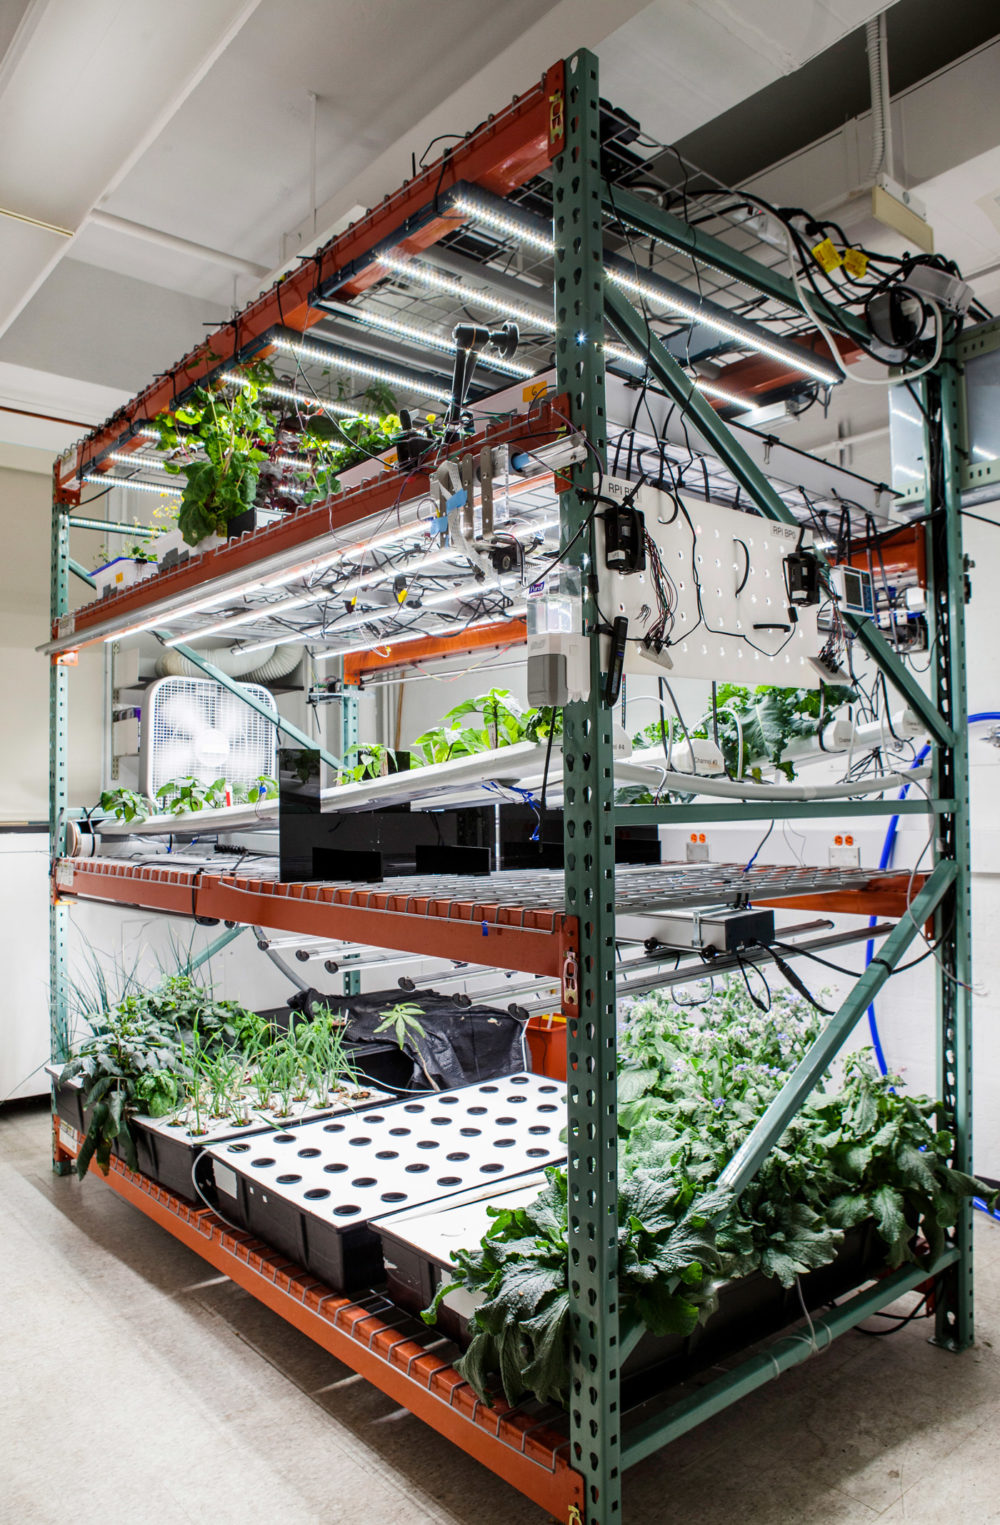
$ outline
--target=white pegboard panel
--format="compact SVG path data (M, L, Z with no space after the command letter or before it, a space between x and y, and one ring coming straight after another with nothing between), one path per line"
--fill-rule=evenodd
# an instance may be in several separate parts
M643 484L632 501L644 516L646 531L658 548L671 609L667 624L667 641L659 655L641 639L657 620L659 609L649 555L645 570L625 575L605 567L603 519L597 517L595 542L600 616L607 625L623 614L628 620L625 672L648 676L660 670L669 676L713 679L751 686L765 683L788 687L819 687L820 675L809 659L817 657L825 642L817 629L818 606L796 608L797 620L790 619L784 563L799 541L800 529L682 494L675 495ZM636 484L606 477L602 490L607 497L625 498ZM804 531L803 546L811 544L811 533Z

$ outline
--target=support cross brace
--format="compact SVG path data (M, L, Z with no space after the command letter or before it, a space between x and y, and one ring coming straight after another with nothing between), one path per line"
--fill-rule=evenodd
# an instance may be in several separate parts
M940 861L923 888L883 944L879 956L873 960L821 1034L817 1038L718 1179L717 1188L738 1196L746 1189L881 988L926 920L931 917L957 876L957 867L950 859Z
M211 678L232 693L278 730L305 748L318 753L323 762L335 770L342 768L342 760L326 750L316 741L283 716L272 713L237 681L210 663L201 655L185 644L177 643L172 648ZM153 632L164 645L167 638L163 632Z
M776 491L713 408L673 358L642 315L620 294L606 287L605 306L611 322L622 338L647 356L650 370L681 409L694 419L700 431L766 518L798 527L798 523ZM874 661L927 726L934 739L947 746L954 745L955 735L931 700L871 623L848 614L845 619Z
M615 218L653 239L689 254L705 265L731 276L750 287L799 311L804 311L793 281L720 240L696 228L623 188L606 186L603 199L606 210ZM830 304L814 293L810 293L810 317L814 314L832 329L866 342L871 336L865 323L858 317Z

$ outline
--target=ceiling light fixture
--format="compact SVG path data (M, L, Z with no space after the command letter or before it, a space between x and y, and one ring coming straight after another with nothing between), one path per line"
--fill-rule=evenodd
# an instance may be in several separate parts
M319 304L332 315L355 318L361 322L380 331L453 355L457 347L454 340L424 327L405 323L377 312L344 304L331 302ZM529 377L535 374L535 368L513 360L502 359L493 354L485 354L479 362L488 368L513 377Z
M160 496L179 497L179 490L160 485L112 475L108 473L85 473L83 477L84 482L96 484L106 488L115 486L125 488L129 490L156 494Z

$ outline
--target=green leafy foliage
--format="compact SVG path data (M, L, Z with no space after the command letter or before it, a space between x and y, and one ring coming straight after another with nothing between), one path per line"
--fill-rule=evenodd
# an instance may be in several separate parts
M128 822L135 820L144 821L152 812L153 806L146 796L131 790L121 788L102 792L100 799L100 808L114 815L119 821Z
M75 1166L81 1180L94 1158L104 1175L108 1173L113 1146L119 1141L128 1168L137 1169L135 1141L129 1125L130 1116L152 1104L159 1107L184 1073L176 1041L147 1013L130 1000L114 1011L103 1013L94 1021L92 1034L85 1038L58 1077L61 1085L78 1076L83 1084L83 1106L91 1111L89 1123Z
M788 991L776 991L767 1014L752 1005L741 982L722 980L697 1009L678 1005L664 993L629 1002L619 1061L618 1272L622 1337L641 1326L657 1335L687 1335L715 1309L719 1284L757 1273L788 1285L836 1257L846 1231L871 1221L884 1243L887 1264L922 1263L938 1254L963 1198L988 1189L949 1165L954 1139L931 1121L943 1109L926 1097L906 1097L899 1077L879 1075L865 1052L849 1057L839 1088L826 1076L738 1199L717 1190L718 1177L820 1032L821 1015ZM568 1292L566 1175L561 1167L547 1171L547 1186L526 1208L491 1210L492 1226L478 1248L454 1253L458 1279L442 1289L424 1317L431 1323L441 1298L459 1286L482 1299L472 1319L472 1341L460 1367L466 1379L486 1401L496 1374L510 1402L526 1394L566 1402L568 1378Z
M426 1030L420 1020L424 1013L418 1004L410 1002L400 1002L380 1013L382 1021L374 1030L375 1037L391 1030L400 1049L410 1052L417 1060L431 1089L439 1090L440 1086L431 1076L428 1070L424 1053L418 1040L427 1040Z
M165 463L165 471L185 477L177 523L187 544L194 546L214 533L226 534L229 521L254 506L261 464L267 457L267 446L274 441L274 427L261 403L261 389L274 379L273 368L265 361L259 360L241 369L242 384L228 396L222 384L194 388L190 400L172 413L161 413L154 421L160 450L181 454Z
M537 710L523 707L508 690L490 689L487 693L462 702L446 713L440 725L423 733L413 743L414 761L418 764L435 764L528 740L535 741L546 738L554 726L555 734L562 734L562 712L548 707Z
M762 766L768 763L791 779L796 775L793 763L783 755L789 742L815 736L834 709L857 700L854 689L838 687L821 690L777 687L762 685L752 689L733 684L720 684L717 691L715 716L710 709L689 732L692 739L715 739L716 734L728 771L734 776L760 777ZM660 746L664 735L663 719L658 719L632 738L634 747ZM676 718L670 722L673 743L683 741L683 731Z
M278 795L278 782L270 776L260 774L247 785L231 784L223 777L207 782L190 776L168 781L156 791L155 802L141 794L124 789L102 792L99 806L123 822L144 821L154 814L182 814L225 807L227 789L234 805L276 799Z

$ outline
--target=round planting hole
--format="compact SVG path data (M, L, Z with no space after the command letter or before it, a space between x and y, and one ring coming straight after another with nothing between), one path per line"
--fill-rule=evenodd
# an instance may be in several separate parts
M376 1178L370 1177L360 1177L353 1179L351 1184L358 1188L369 1188L377 1184Z
M408 1173L421 1173L426 1172L429 1168L427 1164L423 1163L416 1163L405 1166L405 1168Z
M277 1180L279 1184L295 1184L301 1181L301 1175L294 1173L287 1173L278 1176Z
M451 1118L447 1116L438 1116L431 1119L432 1126L442 1127L451 1124Z
M276 1163L272 1157L258 1157L251 1162L252 1166L256 1168L263 1168L272 1166Z
M551 1130L548 1125L532 1125L528 1130L529 1134L534 1135L547 1135Z
M503 1168L499 1162L491 1162L480 1167L481 1173L495 1173L500 1172Z
M445 1105L449 1106L454 1105L458 1105L459 1098L447 1095L439 1098L438 1105Z
M549 1152L548 1150L538 1147L527 1148L526 1153L528 1157L545 1157Z
M459 1162L468 1160L470 1156L467 1152L461 1151L458 1151L447 1154L447 1160L454 1162Z
M354 1204L341 1204L333 1209L334 1215L342 1217L357 1216L361 1211L360 1207Z
M382 1160L398 1158L398 1151L392 1150L381 1150L376 1153L376 1158Z
M513 1078L510 1082L511 1085L524 1087L528 1085L530 1080L525 1076Z
M496 1094L499 1088L494 1085L483 1085L478 1088L481 1093L486 1094Z
M228 1146L227 1152L236 1153L240 1153L249 1151L250 1145L246 1143L236 1143Z
M406 1200L406 1194L399 1192L390 1192L392 1191L381 1194L381 1200L388 1203L394 1203Z
M384 1116L380 1114L366 1114L363 1120L365 1125L384 1122Z
M430 1150L439 1147L438 1140L419 1140L417 1146L420 1150Z
M556 1112L559 1110L556 1105L549 1103L543 1103L538 1105L538 1113L551 1113Z
M516 1125L516 1118L504 1116L496 1119L496 1125L507 1127Z
M541 1093L553 1093L557 1092L559 1088L555 1085L543 1085L538 1088Z
M321 1200L330 1196L330 1191L326 1188L317 1187L308 1189L304 1194L305 1198L309 1200Z
M423 1104L419 1104L411 1103L404 1106L403 1110L408 1113L422 1113L425 1109Z
M360 1135L349 1139L349 1144L355 1147L360 1147L368 1145L372 1142L370 1136Z
M515 1145L516 1140L512 1138L502 1138L495 1140L494 1147L501 1149L512 1147Z
M483 1106L470 1106L467 1110L470 1115L485 1115L487 1111L487 1108Z
M346 1164L339 1162L333 1162L323 1167L325 1173L335 1174L344 1172L347 1168Z
M395 1127L388 1129L390 1136L405 1136L409 1135L411 1131L409 1128L401 1127Z
M307 1147L300 1149L297 1153L300 1158L315 1158L319 1156L320 1150L315 1147Z
M345 1124L334 1122L324 1125L323 1131L330 1133L339 1133L345 1131Z
M468 1137L476 1137L481 1136L481 1131L479 1128L469 1127L464 1127L459 1130L461 1136Z
M505 1099L507 1103L512 1105L525 1103L528 1098L524 1095L516 1095L508 1095Z
M439 1186L448 1187L460 1184L462 1177L451 1175L438 1178L437 1183Z
M274 1135L272 1140L274 1143L285 1144L297 1141L295 1135L288 1133Z

